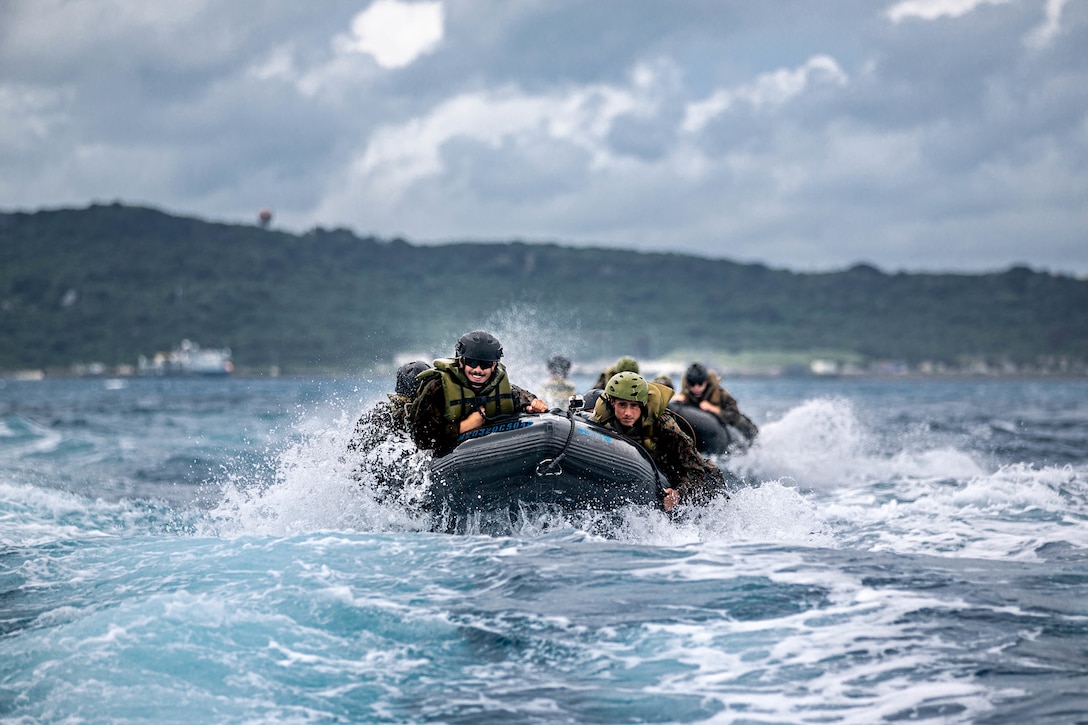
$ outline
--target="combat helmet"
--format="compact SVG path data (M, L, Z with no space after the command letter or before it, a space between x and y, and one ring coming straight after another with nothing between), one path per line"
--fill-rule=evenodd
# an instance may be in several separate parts
M638 362L633 357L625 356L618 359L612 369L617 373L622 372L627 372L640 373Z
M685 372L684 379L689 385L697 385L708 381L708 369L702 364L697 362L690 365Z
M647 382L640 374L629 371L625 371L614 374L606 384L604 394L608 400L625 400L639 403L644 406L649 403L649 390Z
M547 368L550 373L564 378L569 372L571 368L571 361L567 358L561 355L553 355L547 362Z
M416 376L420 373L430 368L429 364L423 361L415 361L404 364L397 370L395 392L400 395L407 397L413 397L417 391L418 383Z
M455 350L455 357L459 359L467 358L489 362L496 362L502 358L503 350L499 341L492 335L483 331L474 331L465 334L458 340Z

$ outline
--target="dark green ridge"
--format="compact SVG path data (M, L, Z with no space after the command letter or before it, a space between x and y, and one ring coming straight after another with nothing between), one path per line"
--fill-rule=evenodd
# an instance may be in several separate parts
M63 369L80 363L133 364L138 356L168 349L187 337L206 347L230 346L239 370L279 366L285 372L352 371L391 364L394 356L407 351L445 349L460 333L486 324L503 309L572 330L567 350L585 359L605 359L623 354L657 358L691 350L723 353L834 351L855 359L960 364L973 358L1015 366L1083 367L1088 355L1088 281L1019 266L993 274L885 273L866 264L828 273L803 273L693 256L531 243L454 243L435 246L357 236L352 231L318 229L299 235L247 225L216 223L115 203L84 208L0 214L0 370Z

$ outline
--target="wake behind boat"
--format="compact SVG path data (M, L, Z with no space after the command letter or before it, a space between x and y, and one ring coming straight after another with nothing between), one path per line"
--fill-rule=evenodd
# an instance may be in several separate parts
M446 531L464 531L471 521L494 520L501 523L517 519L521 510L550 508L564 512L583 511L612 511L630 504L660 506L660 493L669 485L643 448L578 414L554 409L549 413L506 416L489 421L487 426L464 434L456 447L446 455L434 458L430 465L432 510L443 517Z

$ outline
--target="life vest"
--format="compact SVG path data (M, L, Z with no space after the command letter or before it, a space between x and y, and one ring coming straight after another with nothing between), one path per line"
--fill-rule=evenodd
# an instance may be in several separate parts
M668 387L658 383L648 381L649 397L640 421L640 429L638 433L638 441L647 451L653 451L656 447L654 436L656 421L666 409L673 393ZM604 397L600 396L597 400L594 407L594 420L614 430L618 429L619 424Z
M437 375L441 377L445 402L445 418L452 422L460 422L482 406L488 418L504 414L516 413L513 392L505 368L501 363L497 363L495 370L485 386L478 392L473 389L454 357L434 360L432 369L419 374L421 382Z

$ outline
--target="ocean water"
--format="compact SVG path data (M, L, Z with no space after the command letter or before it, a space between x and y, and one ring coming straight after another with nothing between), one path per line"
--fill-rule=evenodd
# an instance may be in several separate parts
M763 431L755 449L722 462L742 479L729 498L670 517L659 511L630 511L607 533L583 520L526 521L504 535L434 534L419 511L384 502L351 474L354 462L344 451L356 417L381 397L391 380L135 379L0 381L0 721L16 723L253 722L620 723L1088 723L1088 380L735 380L729 387Z

